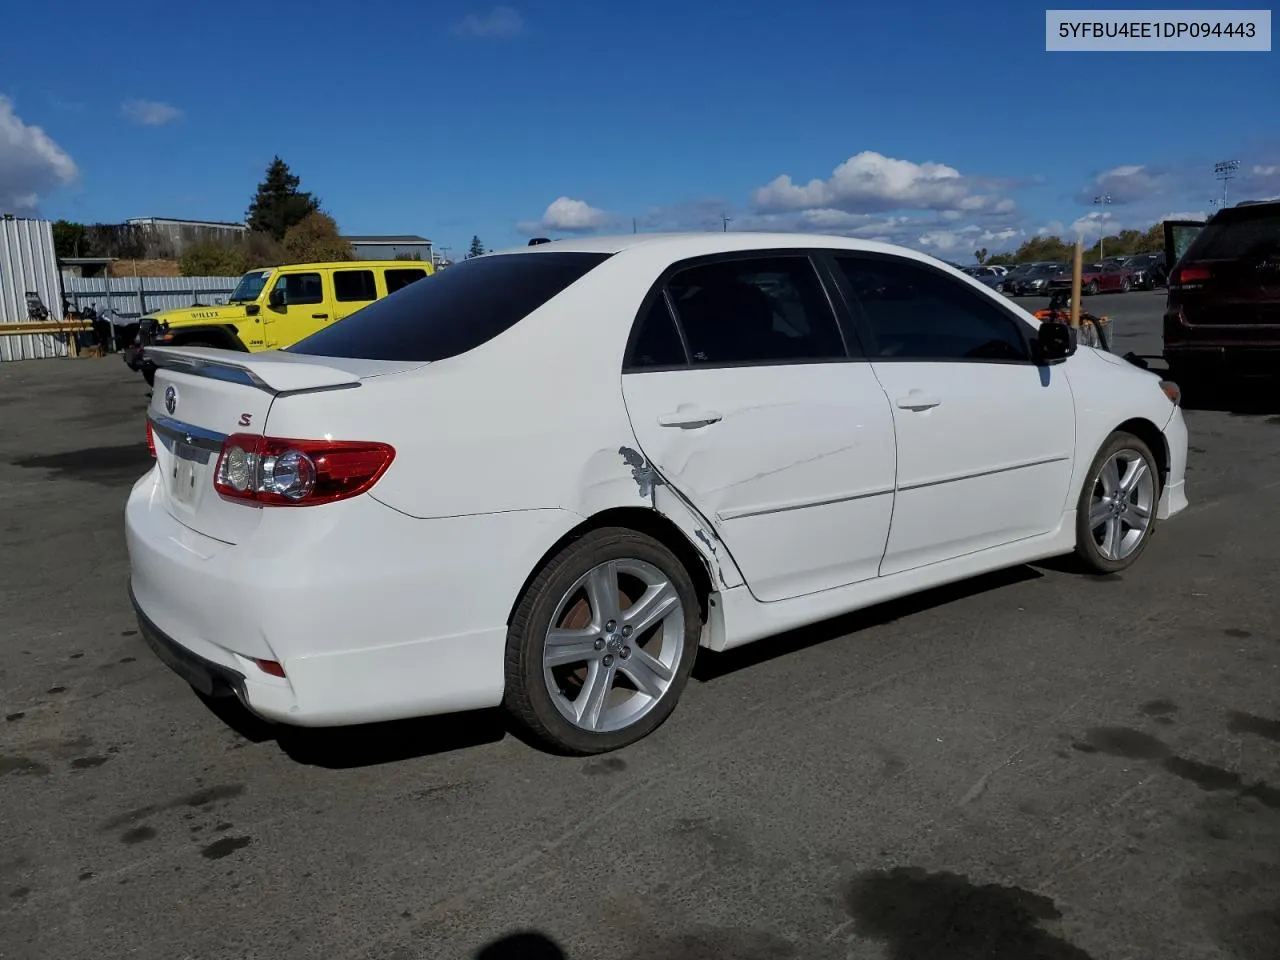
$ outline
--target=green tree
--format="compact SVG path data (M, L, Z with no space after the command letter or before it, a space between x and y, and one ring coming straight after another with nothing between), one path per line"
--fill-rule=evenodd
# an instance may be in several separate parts
M87 228L82 224L60 219L51 224L56 257L62 258L88 256L86 240Z
M981 248L974 251L974 255L975 261L980 265L985 265L988 261L988 250L985 248Z
M469 251L467 255L467 259L473 258L483 255L486 251L484 246L478 236L473 235L470 245Z
M331 216L315 210L287 231L282 242L284 250L290 261L296 263L354 260L354 252L350 243L340 236L336 223Z
M180 262L182 276L241 276L247 269L245 244L235 241L214 241L210 240L192 244L184 253Z
M279 156L275 156L269 166L264 179L260 184L246 214L247 222L251 231L265 233L282 242L289 229L300 223L309 215L319 210L320 201L310 193L299 190L300 178L293 174L288 166Z

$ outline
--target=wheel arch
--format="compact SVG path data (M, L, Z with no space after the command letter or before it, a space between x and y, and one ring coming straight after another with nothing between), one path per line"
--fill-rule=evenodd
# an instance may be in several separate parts
M650 536L673 552L688 572L697 592L703 624L710 622L712 596L718 589L712 565L676 522L655 508L640 506L617 506L604 509L588 517L558 538L542 555L527 575L512 601L507 618L509 625L522 598L537 575L553 557L567 546L593 530L609 527L624 527Z
M1114 428L1112 432L1127 432L1141 440L1151 451L1156 460L1159 479L1159 490L1163 490L1168 481L1171 464L1170 452L1163 432L1154 422L1142 417L1136 417L1125 421Z

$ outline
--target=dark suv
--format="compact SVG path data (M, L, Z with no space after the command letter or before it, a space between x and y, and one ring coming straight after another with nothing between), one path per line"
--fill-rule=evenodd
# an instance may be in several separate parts
M1163 350L1173 378L1186 384L1205 377L1280 376L1280 201L1248 202L1221 210L1208 220L1170 272L1163 328Z

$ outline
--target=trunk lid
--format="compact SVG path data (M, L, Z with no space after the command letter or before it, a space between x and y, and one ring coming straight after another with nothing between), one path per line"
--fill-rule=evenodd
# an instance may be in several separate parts
M421 368L422 362L377 361L311 357L273 351L252 355L211 348L148 348L147 354L158 366L148 411L165 507L174 519L196 532L233 545L250 536L260 523L262 507L224 499L214 488L214 474L224 439L233 434L263 435L271 407L279 397L319 391L356 389L369 378Z

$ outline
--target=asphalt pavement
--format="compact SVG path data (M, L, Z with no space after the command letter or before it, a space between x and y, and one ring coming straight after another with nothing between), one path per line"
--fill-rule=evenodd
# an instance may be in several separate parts
M149 465L142 426L146 386L116 358L0 363L0 958L184 960L317 958L566 957L575 960L837 958L904 960L1274 960L1280 952L1280 644L1276 557L1280 534L1280 403L1258 395L1191 412L1190 510L1162 527L1140 564L1121 575L1092 579L1058 563L1016 568L717 656L706 652L672 720L640 745L587 761L547 756L508 733L494 712L339 731L284 733L199 700L139 639L127 599L121 508L130 485ZM1090 298L1085 307L1113 316L1116 352L1158 353L1160 296L1138 293Z

